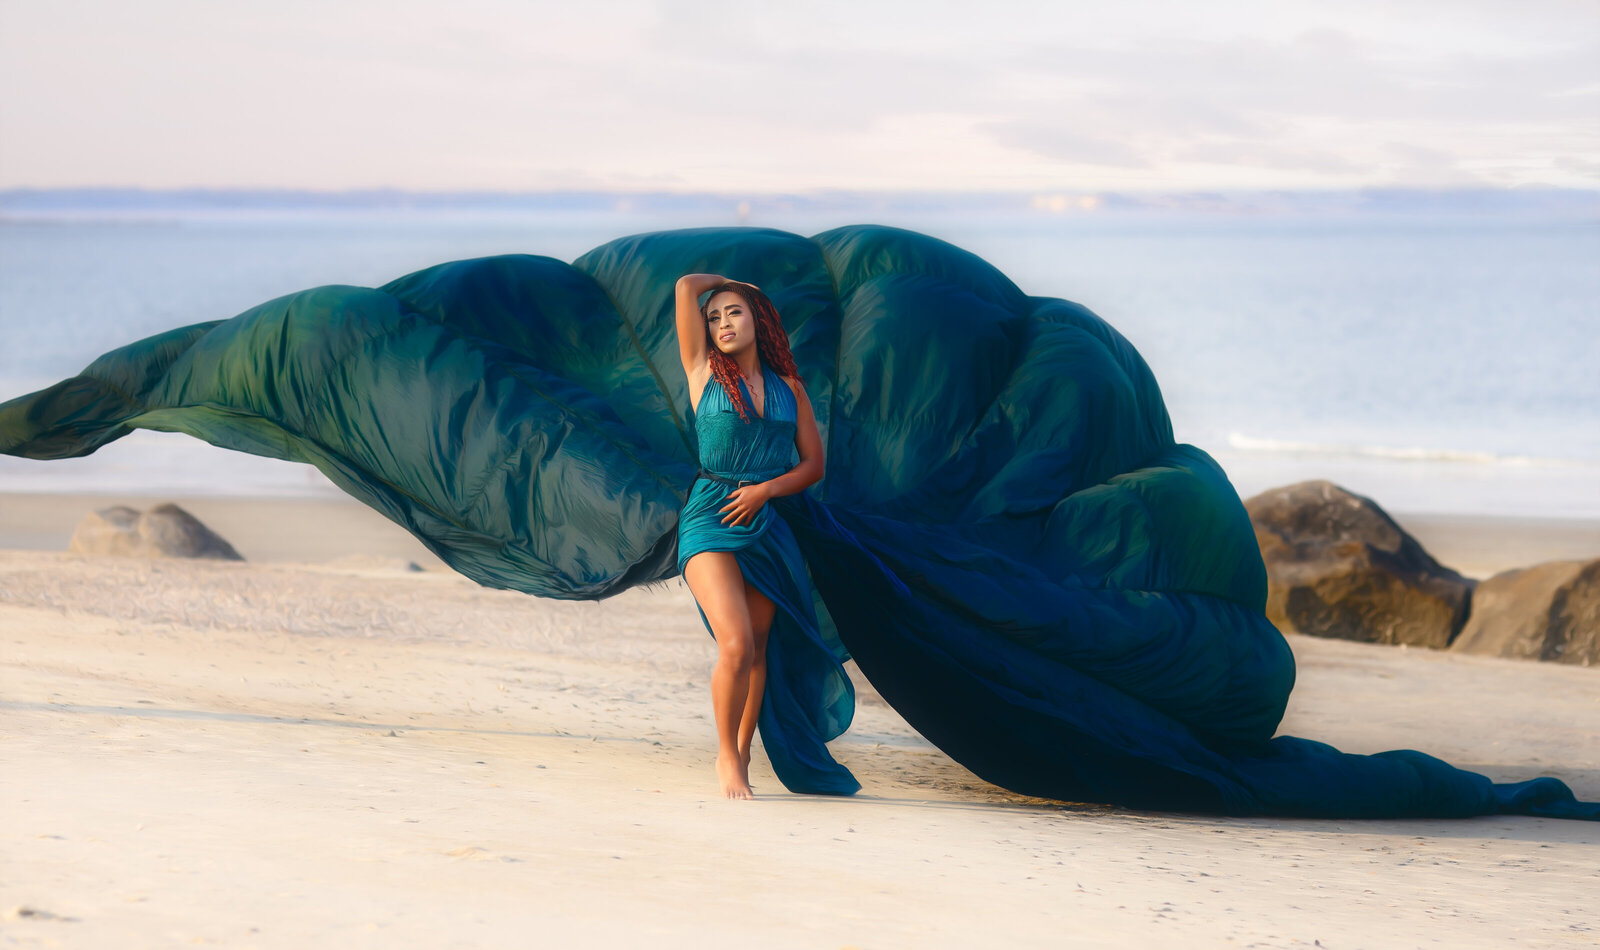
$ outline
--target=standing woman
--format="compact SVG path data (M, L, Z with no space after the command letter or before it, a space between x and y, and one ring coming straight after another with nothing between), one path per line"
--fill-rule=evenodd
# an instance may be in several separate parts
M711 685L718 741L716 770L723 795L732 799L751 799L748 771L752 738L761 712L768 671L768 638L776 620L808 627L814 638L816 625L804 563L789 528L766 503L775 497L799 493L824 476L823 447L815 419L775 309L758 288L717 275L691 274L676 283L676 329L696 426L700 471L680 517L678 565L719 648ZM775 743L763 725L769 756ZM702 308L697 301L707 290L712 293Z

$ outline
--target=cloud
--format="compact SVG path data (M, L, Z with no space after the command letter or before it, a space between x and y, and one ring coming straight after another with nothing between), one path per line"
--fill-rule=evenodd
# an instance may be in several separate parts
M1593 121L1597 97L1591 94L1600 45L1582 42L1559 50L1496 55L1419 50L1338 30L1317 28L1277 40L1234 37L1213 41L1168 38L1144 44L1071 48L1036 46L1012 63L1011 87L1028 91L1005 118L984 125L996 141L1065 163L1094 163L1149 170L1155 179L1196 178L1207 174L1195 166L1301 173L1300 182L1454 184L1489 180L1512 183L1519 177L1582 167L1555 159L1596 152L1600 130Z
M1278 147L1269 142L1232 140L1200 142L1172 151L1172 162L1236 166L1301 172L1305 171L1343 176L1359 175L1369 170L1369 166L1328 150Z
M998 144L1029 150L1045 158L1076 165L1103 165L1124 168L1143 168L1150 164L1149 159L1133 143L1115 138L1103 137L1080 133L1067 126L1063 117L1044 121L1016 119L986 124L983 128Z
M1536 1L1509 10L1489 3L1244 0L1220 8L1146 0L1084 8L989 0L978 11L958 0L798 0L780 7L723 0L623 0L593 7L531 0L463 0L447 9L421 0L201 4L166 0L45 4L11 0L0 33L0 186L97 184L456 188L635 187L662 181L680 188L786 190L892 186L1082 190L1100 187L1307 187L1471 181L1585 183L1600 148L1600 42L1584 5Z
M1555 166L1566 172L1595 184L1600 184L1600 160L1592 158L1579 158L1568 156L1563 156L1554 160Z

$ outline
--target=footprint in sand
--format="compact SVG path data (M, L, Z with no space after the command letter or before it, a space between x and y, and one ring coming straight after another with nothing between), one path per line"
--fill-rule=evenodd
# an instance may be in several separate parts
M7 910L3 916L6 921L37 920L46 921L74 922L76 918L59 915L42 909L19 905Z
M475 846L465 846L445 852L447 856L459 859L472 860L497 860L510 863L520 862L521 859L509 856L497 855L483 848Z

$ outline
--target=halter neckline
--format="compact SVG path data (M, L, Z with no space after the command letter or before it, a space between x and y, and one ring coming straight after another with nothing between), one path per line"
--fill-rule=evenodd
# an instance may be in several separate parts
M770 388L767 384L767 367L762 364L760 371L764 386L763 404L760 410L756 412L757 417L763 421L767 421L767 411L770 407ZM746 383L744 375L740 373L739 378L739 386L745 402L753 411L755 408L753 398Z

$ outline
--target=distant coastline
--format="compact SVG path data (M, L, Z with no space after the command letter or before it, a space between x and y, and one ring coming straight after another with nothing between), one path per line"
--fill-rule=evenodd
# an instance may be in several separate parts
M1600 221L1600 190L1556 188L1371 188L1332 190L1219 190L1176 192L894 192L837 190L782 194L579 191L413 191L383 188L331 191L261 188L186 188L80 187L0 189L0 221L80 220L90 218L168 218L265 215L407 213L523 215L542 214L736 215L747 218L780 214L975 214L1039 219L1129 216L1384 218L1436 217Z

